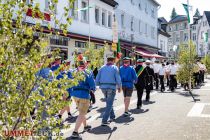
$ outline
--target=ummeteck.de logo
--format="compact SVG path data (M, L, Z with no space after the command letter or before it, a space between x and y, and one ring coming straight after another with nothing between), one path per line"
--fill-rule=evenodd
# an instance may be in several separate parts
M2 133L4 137L20 137L35 136L63 136L63 133L59 132L56 133L51 131L52 130L35 130L37 131L33 130L3 130ZM1 140L1 136L0 139Z

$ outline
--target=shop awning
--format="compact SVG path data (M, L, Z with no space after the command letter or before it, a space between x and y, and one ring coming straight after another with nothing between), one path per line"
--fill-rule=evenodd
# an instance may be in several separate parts
M137 48L136 51L136 53L140 54L142 57L151 58L165 58L163 56L156 54L145 49L143 49Z
M136 54L141 56L145 58L160 58L158 59L163 58L165 58L163 56L156 54L143 48L136 48L135 52ZM131 47L127 46L121 46L121 48L126 49L128 51L132 52Z

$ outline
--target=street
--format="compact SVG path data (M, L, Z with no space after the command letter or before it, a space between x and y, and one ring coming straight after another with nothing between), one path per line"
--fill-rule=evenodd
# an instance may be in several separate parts
M84 140L108 140L106 139L115 140L115 139L122 140L135 140L139 139L148 140L209 140L210 138L210 93L209 95L210 87L210 80L206 80L205 86L201 87L201 89L194 89L193 93L197 99L200 99L201 101L194 103L190 95L181 89L177 89L175 93L168 92L167 90L164 94L154 90L151 95L151 101L148 105L145 102L141 110L136 110L136 91L134 91L131 103L130 110L133 114L129 117L123 117L122 114L124 113L123 96L122 92L117 94L114 107L117 115L116 121L111 123L109 127L101 127L101 114L105 105L102 94L100 90L96 92L97 101L92 110L88 115L88 123L92 126L92 130L89 132L81 133ZM76 118L76 117L65 123L71 123L71 129L61 130L64 134L64 138L70 139ZM73 116L78 115L73 102L72 107ZM80 129L80 133L84 130Z

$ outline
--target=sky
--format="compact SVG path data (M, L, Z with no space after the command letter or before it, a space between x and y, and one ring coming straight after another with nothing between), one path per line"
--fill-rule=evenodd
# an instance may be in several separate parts
M161 7L158 12L158 17L165 17L169 22L170 18L170 17L173 7L176 9L177 14L184 15L186 15L186 13L182 5L182 3L187 3L187 0L156 0L161 6ZM210 11L210 0L189 0L190 5L193 7L191 13L191 19L194 14L196 10L196 8L198 8L200 12L201 15L203 15L203 11Z

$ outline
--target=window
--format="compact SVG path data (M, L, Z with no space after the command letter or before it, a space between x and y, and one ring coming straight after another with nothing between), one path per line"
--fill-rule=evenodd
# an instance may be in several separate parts
M179 34L176 34L176 42L179 42L180 41L180 37Z
M58 13L57 12L57 4L55 3L53 3L54 9L54 14Z
M155 17L155 11L153 7L151 10L151 15L154 19Z
M54 37L50 38L50 44L53 45L66 46L68 46L68 38L60 37Z
M146 0L145 2L145 13L148 13L147 8L148 8L147 5L148 7Z
M125 17L123 13L121 16L121 26L124 27L125 27L124 24L124 17Z
M95 10L95 22L98 24L100 24L100 17L99 8L96 7Z
M131 21L131 31L134 31L134 18L132 16Z
M110 27L111 29L112 23L112 13L109 12L108 17L108 27Z
M187 23L184 23L184 29L187 29Z
M208 42L208 52L210 49L210 44Z
M139 33L141 33L141 20L139 20Z
M201 35L201 39L203 39L204 30L203 32L202 30Z
M193 41L196 41L196 33L193 33Z
M86 46L86 42L76 41L75 42L75 47L81 48L85 48Z
M193 30L196 30L196 26L192 26Z
M45 0L45 10L49 10L49 0Z
M141 11L142 7L141 0L139 0L139 5L138 6Z
M151 27L151 38L154 39L155 39L155 28L153 27Z
M205 22L203 20L203 28L205 26Z
M184 33L184 41L187 41L188 39L188 33Z
M104 9L102 12L102 26L106 26L106 11Z
M147 23L145 23L145 33L147 36Z
M26 4L29 5L31 4L31 0L26 0Z
M134 0L130 0L132 5L134 5Z
M178 28L178 24L176 24L175 29L177 32Z
M80 19L84 22L88 22L88 11L87 10L83 10L82 12L81 10L81 16L83 17ZM82 5L81 8L83 8L87 7L87 2L82 1Z
M79 1L75 0L74 3L69 3L70 8L69 15L71 17L75 19L79 18L78 17L78 12L76 10L78 7L78 2Z

